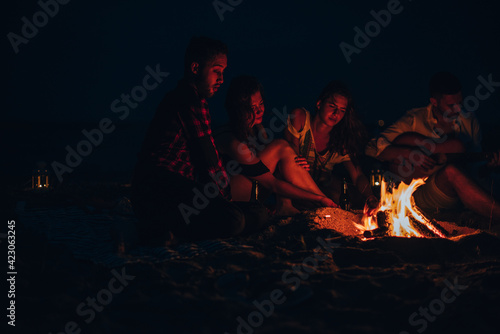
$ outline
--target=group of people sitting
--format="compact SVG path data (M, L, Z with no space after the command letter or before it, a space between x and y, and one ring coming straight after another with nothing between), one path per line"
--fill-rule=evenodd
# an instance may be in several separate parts
M480 150L480 129L472 112L465 117L461 107L462 100L460 83L452 73L440 72L432 77L430 85L430 106L409 111L404 117L367 144L365 128L356 115L351 94L346 86L338 81L329 82L315 101L313 110L298 108L291 112L284 127L283 139L272 139L262 123L265 110L264 88L255 77L245 75L234 78L229 85L225 103L229 124L213 133L207 100L213 96L223 83L223 73L227 66L227 46L222 42L206 37L193 37L185 53L184 76L175 88L163 98L149 127L139 155L132 182L133 190L132 203L139 220L137 227L141 241L151 244L163 244L173 236L190 240L224 238L252 233L267 225L270 211L258 200L254 200L256 180L259 187L259 200L272 193L276 195L276 214L282 216L295 215L300 209L316 207L338 207L342 184L334 170L336 165L343 165L351 180L353 199L359 198L358 205L370 214L377 210L379 202L360 166L360 160L364 154L392 164L396 174L406 181L419 177L429 177L414 195L415 203L423 208L453 208L462 205L494 220L500 220L500 207L494 199L473 182L461 168L446 162L445 153L460 153L470 150ZM497 152L487 165L494 167L500 165Z

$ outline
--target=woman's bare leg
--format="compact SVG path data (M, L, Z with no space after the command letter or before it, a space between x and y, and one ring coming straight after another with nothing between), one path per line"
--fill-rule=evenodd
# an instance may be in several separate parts
M295 161L296 153L286 140L278 139L268 145L263 151L259 153L259 157L272 173L278 171L282 179L302 189L324 196L323 192L318 187L310 175L308 171L298 165ZM277 196L277 214L289 216L301 212L294 207L293 207L291 199L281 196Z
M280 178L298 187L310 192L325 196L323 192L318 187L310 175L308 171L296 164L295 160L296 154L287 141L278 139L267 145L264 150L258 152L258 156L270 171L272 173L279 171ZM233 200L238 201L249 201L252 185L251 180L243 175L235 175L231 177L231 192ZM277 195L277 214L289 216L301 212L293 207L291 199Z
M242 175L233 175L230 180L231 196L233 201L248 201L250 200L252 185L252 181L248 178Z
M307 171L295 162L296 153L286 140L278 139L268 145L259 155L259 157L268 168L274 173L278 167L278 169L284 180L300 188L313 193L324 196L323 192L319 188L314 181L308 171Z

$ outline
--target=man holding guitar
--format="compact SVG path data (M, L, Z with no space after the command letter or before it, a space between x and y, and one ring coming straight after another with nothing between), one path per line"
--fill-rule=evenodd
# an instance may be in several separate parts
M471 161L471 157L489 159L488 166L500 166L499 153L481 154L481 134L479 124L473 112L464 112L461 107L462 101L461 84L455 76L448 72L439 72L432 77L430 83L430 104L426 107L413 109L388 128L377 138L372 139L366 149L366 154L389 163L389 169L408 183L415 178L428 177L425 184L416 190L414 194L415 203L422 209L451 209L459 207L460 201L468 208L483 216L490 217L495 221L500 221L500 205L468 177L465 172L453 163L460 160ZM465 156L468 152L471 156Z

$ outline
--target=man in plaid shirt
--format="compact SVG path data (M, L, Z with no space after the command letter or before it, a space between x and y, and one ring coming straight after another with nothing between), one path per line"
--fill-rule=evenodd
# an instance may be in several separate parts
M200 96L195 87L191 87L187 82L181 80L175 90L167 95L160 105L150 126L142 149L140 158L149 164L181 175L188 179L204 183L212 181L209 176L219 175L221 180L217 183L221 195L230 200L229 182L228 176L221 162L212 137L210 116L206 99ZM222 78L217 84L222 83Z
M258 204L230 202L230 191L228 174L223 166L212 137L211 120L208 108L207 99L213 96L223 82L223 73L227 65L227 46L221 42L205 37L193 37L187 49L185 56L185 73L175 89L167 94L161 102L149 127L139 155L132 182L133 188L132 204L140 221L137 225L141 240L148 243L162 243L169 238L171 232L176 236L189 239L202 239L234 236L243 232L250 232L262 226L267 219L267 213L262 205Z

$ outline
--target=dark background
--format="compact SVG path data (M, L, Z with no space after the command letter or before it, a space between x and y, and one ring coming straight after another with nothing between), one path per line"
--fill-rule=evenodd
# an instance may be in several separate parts
M31 171L41 161L49 167L53 161L65 162L67 145L74 148L84 137L80 131L95 129L102 118L110 118L116 127L113 133L105 135L102 143L70 174L64 174L65 181L75 179L122 182L129 182L136 156L147 127L162 96L175 85L182 76L183 54L191 36L203 34L224 41L229 47L228 66L223 87L210 102L214 126L224 123L226 119L223 103L229 82L235 75L246 74L257 76L263 84L266 92L267 121L273 108L291 110L302 105L310 109L325 84L332 79L341 79L349 85L353 93L359 114L370 130L377 131L377 120L384 120L387 125L409 109L426 105L428 101L427 87L430 76L438 70L450 70L462 80L464 97L473 94L480 75L500 82L499 6L497 2L401 0L402 12L392 16L390 24L381 30L359 54L353 54L351 64L347 63L339 47L342 41L354 45L355 26L364 30L366 24L373 19L369 11L386 9L388 1L245 1L225 13L221 22L211 1L72 1L59 7L59 12L27 43L20 46L16 55L7 37L9 31L21 35L22 17L26 16L30 22L40 7L35 0L4 3L4 54L7 59L4 104L1 121L4 180L16 186L29 186ZM110 108L111 102L141 83L148 65L154 68L156 64L171 75L122 121ZM476 110L487 139L496 140L499 123L500 95L498 89Z

